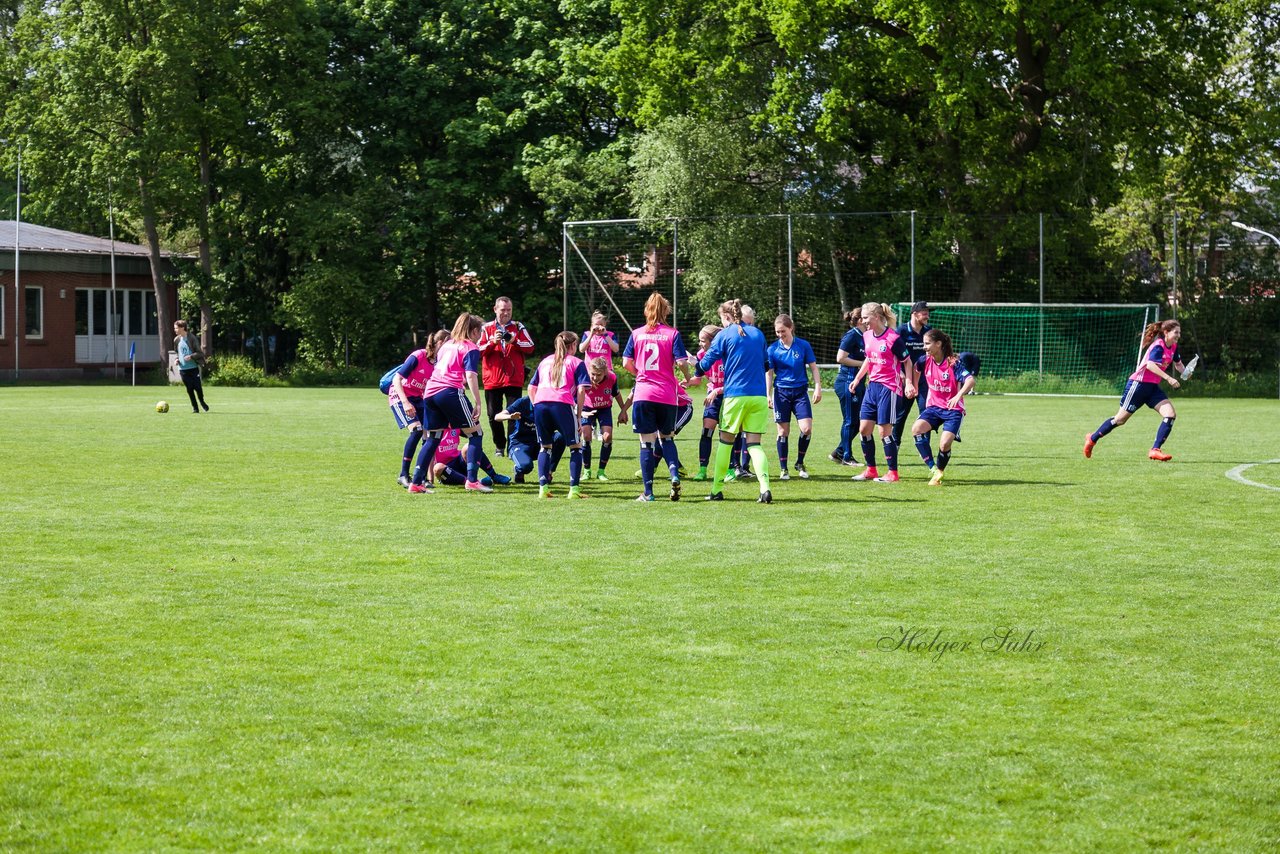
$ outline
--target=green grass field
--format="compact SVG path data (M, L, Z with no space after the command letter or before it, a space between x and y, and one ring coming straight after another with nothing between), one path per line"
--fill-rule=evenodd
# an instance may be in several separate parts
M1280 402L1182 399L1168 465L1145 459L1158 418L1144 411L1081 459L1081 436L1114 411L1117 399L976 397L942 489L929 489L915 449L904 447L901 485L856 484L825 456L834 444L835 400L820 405L809 480L775 484L775 505L756 505L753 484L729 484L727 502L708 505L696 483L681 503L635 504L636 444L619 441L610 484L588 486L592 501L537 501L533 485L482 496L448 488L412 498L394 484L400 440L377 390L209 389L211 415L189 415L182 389L0 388L0 617L0 850L491 848L765 850L1109 850L1162 849L1275 850L1280 844L1280 596ZM1257 487L1226 478L1230 468L1271 460L1244 473ZM696 430L680 439L682 457L696 461ZM166 416L151 409L161 393L176 405Z

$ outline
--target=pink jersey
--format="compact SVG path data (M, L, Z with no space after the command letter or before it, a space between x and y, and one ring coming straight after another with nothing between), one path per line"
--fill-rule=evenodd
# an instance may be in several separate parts
M425 349L419 349L409 354L416 359L416 366L407 378L401 377L401 384L409 397L422 398L422 391L432 374L434 365L428 360ZM388 390L389 404L393 406L402 400L393 381Z
M476 353L475 362L478 369L479 349L476 344L468 340L460 343L448 340L438 349L435 367L421 394L424 398L448 389L461 389L466 387L466 362L469 354Z
M609 343L617 340L614 332L606 331L603 335L584 333L583 337L587 345L584 351L588 361L597 358L604 358L607 363L611 362L614 353Z
M533 403L559 402L572 405L576 403L577 388L579 384L575 379L580 371L585 374L585 364L582 359L571 355L565 357L559 385L554 385L555 379L551 374L555 358L554 354L544 358L535 369L531 383L529 395Z
M676 362L685 360L686 354L678 332L673 328L663 324L651 330L646 325L633 330L626 351L626 356L634 360L636 378L634 396L634 401L649 401L673 405L677 403L679 388L674 372Z
M717 360L706 373L707 383L706 382L708 392L714 390L723 389L724 383L724 368L722 360ZM697 360L701 361L706 352L704 348L697 352Z
M1131 380L1138 380L1142 382L1158 384L1162 378L1145 367L1148 362L1156 362L1166 373L1177 357L1176 353L1177 347L1166 343L1162 337L1157 337L1148 348L1138 367L1130 377Z
M609 372L603 381L599 384L593 384L587 389L585 403L586 408L594 410L606 410L611 408L613 399L613 392L616 386L617 378L613 372Z
M677 385L677 399L676 403L678 407L692 406L692 399L687 390L678 384Z
M867 380L891 388L896 394L903 394L904 390L901 363L908 355L906 344L894 329L888 327L878 336L869 329L863 333L864 345L868 367Z
M926 406L949 409L948 403L957 393L962 383L956 372L963 372L963 368L958 364L938 363L931 357L926 355L922 372L928 391ZM953 411L965 412L963 400L961 400Z
M444 431L434 457L434 462L445 464L460 456L460 431L456 429L449 429Z

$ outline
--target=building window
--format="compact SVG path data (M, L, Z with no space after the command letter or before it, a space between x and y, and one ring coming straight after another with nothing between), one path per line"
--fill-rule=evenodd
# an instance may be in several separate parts
M90 291L78 288L75 292L75 334L80 336L89 334Z
M128 302L128 334L135 337L143 335L142 317L143 293L139 291L126 291Z
M120 336L124 334L124 302L126 297L125 292L117 290L109 293L109 299L114 300L114 330L116 335Z
M25 287L25 312L26 316L25 333L27 338L43 338L43 289L39 287Z
M146 291L145 298L146 334L150 336L158 335L158 326L157 305L155 295L153 291Z
M0 287L0 341L6 337L6 326L5 322L7 305L7 287Z

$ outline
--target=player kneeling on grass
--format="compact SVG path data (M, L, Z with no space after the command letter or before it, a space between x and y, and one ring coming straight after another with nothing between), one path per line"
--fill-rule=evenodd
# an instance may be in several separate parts
M433 463L432 483L464 486L467 481L467 463L460 450L460 432L457 428L444 431L438 446ZM481 484L488 486L495 484L506 485L512 481L509 477L496 473L487 455L481 453L479 464L481 469L489 476L480 479Z
M529 396L533 403L535 429L541 449L538 456L539 484L539 497L546 498L554 497L550 491L551 456L557 434L573 441L570 446L570 484L568 498L583 498L580 491L580 479L583 466L582 442L578 432L586 391L592 384L584 362L574 354L579 338L574 332L564 331L556 336L554 354L545 357L534 372L529 388Z
M940 330L932 329L924 334L925 353L918 359L916 365L922 379L922 388L927 384L926 406L912 428L915 444L924 462L931 470L930 486L940 486L950 457L952 444L958 435L965 412L963 398L974 387L975 379L955 355L950 337ZM930 447L930 433L938 427L942 428L936 465Z
M1173 404L1160 386L1161 379L1167 380L1174 389L1180 388L1180 381L1166 372L1170 366L1180 371L1186 370L1178 353L1178 343L1181 335L1180 324L1173 320L1150 323L1144 331L1141 348L1145 354L1125 386L1117 414L1103 422L1095 432L1086 437L1083 451L1085 458L1091 458L1093 448L1101 438L1128 420L1132 414L1144 405L1157 410L1162 418L1148 457L1153 460L1167 461L1173 458L1161 449L1172 429L1176 414Z
M513 422L509 430L507 453L513 465L514 483L523 484L527 475L536 467L540 449L534 424L533 403L527 395L519 398L494 416L496 422ZM557 433L553 445L551 459L551 472L554 473L566 448L564 437Z
M605 470L612 451L613 431L612 403L616 400L620 408L618 424L627 423L626 405L617 388L617 377L609 368L608 361L601 356L591 360L588 365L588 375L592 384L586 389L580 427L581 437L583 444L583 462L589 481L592 477L592 457L591 444L594 433L599 431L601 442L596 480L607 481Z

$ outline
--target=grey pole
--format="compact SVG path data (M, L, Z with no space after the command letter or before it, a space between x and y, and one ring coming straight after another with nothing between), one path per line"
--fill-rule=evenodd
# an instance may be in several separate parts
M1173 285L1172 300L1173 319L1177 320L1178 314L1178 237L1178 216L1176 207L1173 212L1172 237L1173 250L1172 255L1172 281Z
M117 315L116 304L117 297L116 284L115 248L114 243L114 221L112 191L112 185L109 178L109 221L110 255L111 307L109 314L111 321L111 344L113 360L113 376L118 378L119 374L118 357L118 346L116 336L116 319Z
M21 146L20 141L17 146L17 172L15 218L14 276L15 286L14 360L14 376L15 382L19 377L20 362L19 357L20 340L23 331L20 327L22 320L19 309L19 296L21 292L20 281L20 234L21 212Z
M910 224L910 301L913 305L915 301L915 262L916 210L910 212L911 217Z
M1044 355L1044 328L1045 324L1044 297L1044 228L1043 213L1039 213L1039 346L1039 376L1043 382Z
M787 214L787 250L788 272L788 314L794 318L794 298L793 294L794 284L794 268L792 238L792 214Z
M567 318L568 310L568 234L567 236L568 223L562 224L562 275L563 329L568 329L568 322Z
M672 315L672 326L678 329L678 226L678 219L672 220L673 234L673 249L672 262L673 268L672 272L673 280Z

